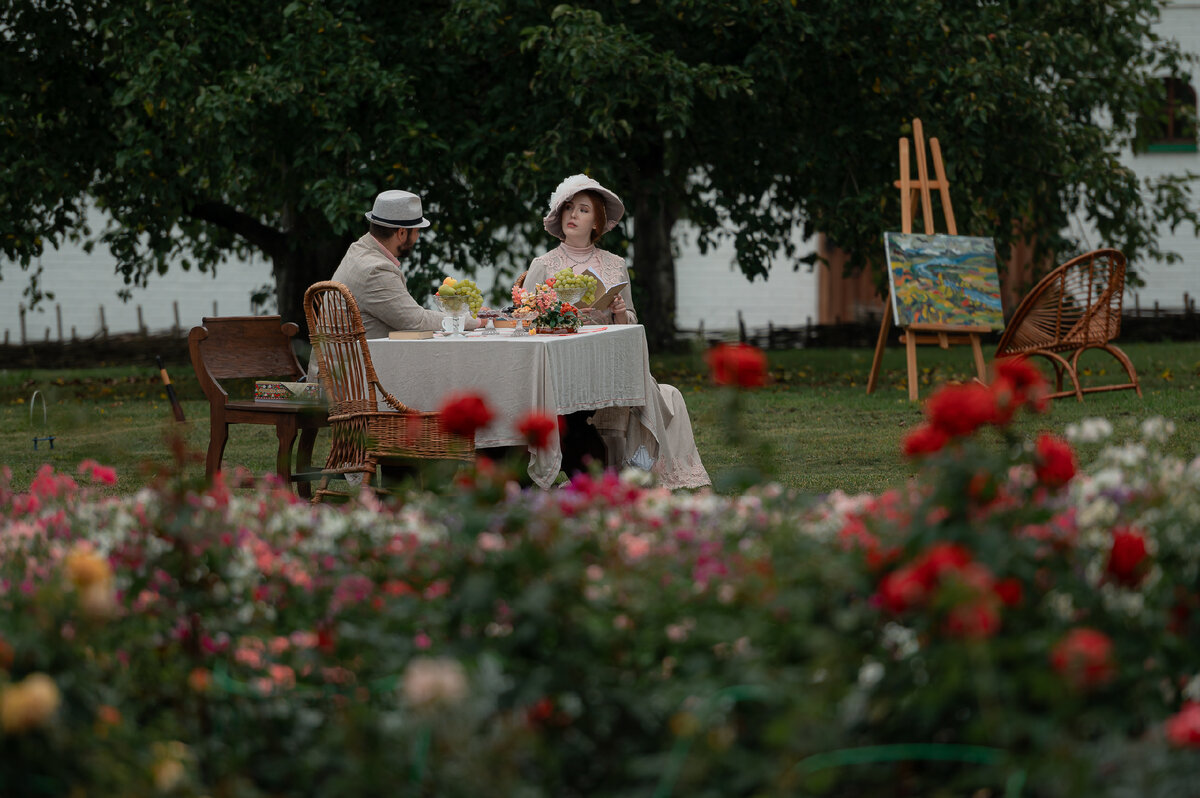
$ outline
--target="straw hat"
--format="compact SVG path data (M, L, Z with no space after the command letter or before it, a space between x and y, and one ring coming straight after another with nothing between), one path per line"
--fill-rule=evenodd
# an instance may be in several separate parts
M389 190L381 193L376 197L372 211L365 214L365 218L372 223L389 228L425 228L431 224L423 215L421 200L418 196L410 192L399 190Z
M602 233L613 230L624 213L624 205L614 192L610 191L595 180L583 174L577 174L564 179L553 192L549 204L549 211L543 220L545 230L561 240L565 240L561 220L561 211L563 204L581 191L590 190L599 194L604 200L607 223Z

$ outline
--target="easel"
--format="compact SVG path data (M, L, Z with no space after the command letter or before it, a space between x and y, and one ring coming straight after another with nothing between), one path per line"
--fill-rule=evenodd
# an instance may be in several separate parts
M910 147L908 138L899 138L900 178L894 184L901 192L902 233L912 233L914 202L919 202L923 215L925 233L931 235L935 233L930 189L938 188L948 235L958 235L938 138L928 141L937 179L929 180L922 123L914 118L912 126L916 152L917 180L910 180ZM916 345L921 344L936 344L945 350L952 344L969 343L972 347L979 380L986 380L986 369L981 346L981 335L991 331L988 326L917 323L906 326L900 339L906 346L909 400L915 402L918 398ZM884 350L893 320L893 298L889 289L867 386L868 395L875 390Z

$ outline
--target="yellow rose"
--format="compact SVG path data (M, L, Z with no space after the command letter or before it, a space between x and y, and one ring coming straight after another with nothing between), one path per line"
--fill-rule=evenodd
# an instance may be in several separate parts
M101 583L107 583L112 581L112 573L108 562L86 546L77 546L66 556L66 569L68 577L75 586L82 588Z
M90 618L100 620L111 618L115 613L117 605L114 587L110 581L91 584L81 588L79 599L79 606L84 615Z
M61 703L61 696L56 684L49 676L41 673L33 673L20 682L11 684L0 693L0 728L9 733L19 733L45 725L56 711Z
M173 790L182 782L186 775L185 761L190 757L190 751L184 743L177 741L171 741L164 743L154 743L153 750L156 758L151 770L154 783L157 789L162 792L169 792Z
M174 789L183 779L186 773L185 765L178 760L169 759L156 762L152 768L153 780L156 787L160 792L168 792Z
M465 672L461 664L453 659L420 657L410 662L403 676L402 689L405 698L409 705L417 709L432 709L439 706L455 704L463 700L467 693L467 682Z

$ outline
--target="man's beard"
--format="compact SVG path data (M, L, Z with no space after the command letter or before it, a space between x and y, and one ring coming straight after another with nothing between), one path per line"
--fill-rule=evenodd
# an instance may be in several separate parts
M416 241L410 238L408 241L398 246L398 250L396 255L397 259L402 261L409 257L416 244Z

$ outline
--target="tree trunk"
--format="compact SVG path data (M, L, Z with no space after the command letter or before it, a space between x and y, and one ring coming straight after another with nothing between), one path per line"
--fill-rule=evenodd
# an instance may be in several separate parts
M675 204L665 200L654 191L654 181L645 181L635 190L634 205L633 265L633 291L638 319L645 329L650 350L654 352L668 351L676 346L676 327L675 320L676 286L672 245L672 234L677 215Z
M349 237L324 239L283 248L272 254L273 271L276 283L276 294L279 313L284 322L292 321L300 326L300 337L309 338L303 305L304 293L313 283L330 279L352 241Z

